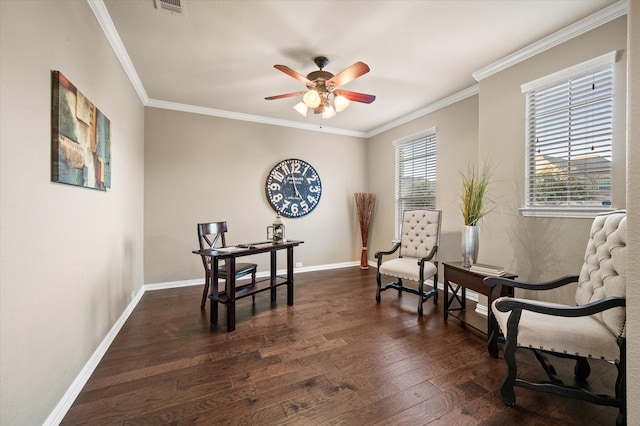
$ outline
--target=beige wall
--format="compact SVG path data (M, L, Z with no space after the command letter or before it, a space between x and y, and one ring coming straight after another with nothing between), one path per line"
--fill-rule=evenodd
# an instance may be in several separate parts
M267 202L264 184L268 173L277 162L287 158L297 158L307 161L319 172L323 187L320 203L310 214L301 218L285 219L287 238L306 241L294 252L295 262L302 262L305 267L355 261L359 259L359 232L353 194L365 190L365 141L357 138L152 108L146 108L145 120L145 282L153 283L203 278L202 263L191 251L198 247L196 223L227 220L229 227L227 244L265 240L267 227L275 218L275 213ZM262 255L250 259L259 264L259 271L268 271L269 257ZM279 261L279 268L286 265Z
M395 156L393 142L436 126L437 136L437 180L436 207L443 211L441 241L438 257L442 261L460 260L460 244L463 222L457 202L459 192L460 172L465 171L468 164L475 163L478 153L478 95L466 99L373 137L367 142L367 175L368 191L377 193L377 203L374 215L369 245L370 249L369 258L375 261L374 255L376 251L390 249L395 235L395 209L394 190Z
M628 138L627 149L627 175L628 244L627 325L627 400L629 405L628 424L635 425L640 424L640 388L640 363L636 362L640 359L640 197L637 192L640 187L640 2L634 0L629 2L628 21L628 105L627 119L628 123L627 134Z
M143 283L143 153L144 110L88 5L82 1L1 1L0 6L0 229L0 347L0 425L36 425L44 422L132 299L132 293L140 290ZM112 141L112 188L109 193L50 182L51 69L61 70L111 121Z
M500 158L502 166L514 165L499 172L499 198L504 204L483 230L480 261L504 263L522 270L522 276L541 277L545 271L519 260L526 250L537 253L537 239L521 250L509 235L491 236L511 219L532 235L542 234L550 227L565 232L584 232L590 221L528 219L528 224L514 212L521 188L523 128L518 85L541 75L596 55L602 49L626 47L621 22L606 25L602 32L581 36L579 45L567 44L529 63L532 69L506 70L499 74L510 87L500 88L500 79L489 78L481 83L481 94L364 141L354 138L147 108L143 109L85 1L52 1L0 0L0 347L0 424L42 424L143 283L201 278L201 262L189 252L196 246L195 222L228 219L233 242L253 240L274 218L264 196L263 182L270 167L282 158L297 157L307 160L320 171L325 191L319 207L306 218L287 220L287 236L308 241L296 253L296 260L310 266L359 260L359 233L353 202L353 191L372 191L378 198L370 242L370 259L375 251L389 247L393 236L393 141L436 125L439 138L438 207L444 210L442 261L458 257L461 220L456 203L460 172L470 162L487 156ZM107 116L112 123L113 187L108 193L50 183L50 72L51 68L63 71ZM629 5L629 64L628 188L640 188L639 71L640 9L634 0ZM640 356L638 265L640 261L640 197L628 189L630 265L628 348L630 361ZM579 261L585 241L570 242L569 249L556 255L572 270ZM629 402L637 401L640 370L636 363L628 366ZM630 404L629 425L640 422L639 404ZM497 127L493 117L512 108L511 120Z
M626 18L622 17L598 28L480 81L479 158L489 158L497 165L492 192L498 206L486 219L480 231L481 250L480 260L488 263L504 265L519 275L520 279L538 282L568 274L579 274L592 219L569 219L525 218L517 209L523 206L524 190L525 97L520 90L522 84L618 49L622 54L616 65L616 93L620 95L616 107L616 124L614 146L614 160L613 203L616 208L625 208L625 128ZM575 288L567 288L557 291L545 292L541 298L571 303L574 299Z

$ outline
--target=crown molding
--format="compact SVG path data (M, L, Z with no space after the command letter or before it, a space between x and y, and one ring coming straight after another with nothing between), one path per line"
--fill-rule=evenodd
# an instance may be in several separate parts
M324 126L324 125L311 124L203 107L158 100L149 98L121 39L111 19L103 0L87 0L103 31L140 99L144 106L180 111L224 118L334 134L364 138L372 137L413 120L443 108L479 93L479 87L476 85L440 100L390 122L366 132ZM627 0L621 0L612 5L508 56L472 74L476 82L481 80L568 40L626 14L627 10Z
M337 128L314 124L310 124L261 116L235 112L211 108L154 99L149 99L145 106L197 114L258 123L315 131L334 134L364 138L365 132Z
M107 39L111 45L124 70L143 104L147 103L149 99L145 89L137 73L122 41L108 12L103 0L86 0L97 19Z
M403 116L384 125L367 132L365 137L369 138L399 126L415 119L436 111L475 95L479 93L479 85L475 85L426 106L409 114Z
M475 80L479 81L543 52L580 35L627 14L627 0L621 0L577 22L503 58L471 74Z

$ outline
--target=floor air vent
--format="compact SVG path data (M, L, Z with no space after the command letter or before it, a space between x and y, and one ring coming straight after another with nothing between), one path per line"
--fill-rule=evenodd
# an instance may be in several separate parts
M169 11L177 13L183 13L183 0L154 0L156 8L169 10Z

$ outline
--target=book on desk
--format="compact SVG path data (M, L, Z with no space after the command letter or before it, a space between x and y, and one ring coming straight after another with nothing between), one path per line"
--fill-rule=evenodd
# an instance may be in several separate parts
M503 267L491 265L483 264L474 264L468 268L470 271L475 272L482 274L496 276L502 276L506 275L506 271Z

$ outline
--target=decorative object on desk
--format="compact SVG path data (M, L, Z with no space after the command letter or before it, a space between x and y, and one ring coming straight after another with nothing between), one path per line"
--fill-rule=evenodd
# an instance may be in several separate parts
M280 244L286 242L285 233L285 225L281 218L280 214L277 214L276 218L271 226L267 226L267 238L272 240L274 244Z
M506 275L506 271L503 267L491 265L481 264L476 263L470 266L469 269L470 271L475 272L482 274L496 276L502 276Z
M276 164L268 174L265 185L266 197L275 212L285 217L294 218L305 216L315 209L321 199L322 186L319 174L309 163L298 159L287 159Z
M55 182L79 186L106 191L111 185L110 120L92 103L59 71L52 71L52 145L51 180Z
M487 201L487 190L490 183L491 172L491 168L489 164L485 163L480 171L474 166L469 166L466 174L462 174L462 182L461 209L465 227L462 236L462 249L463 263L465 267L470 267L477 261L479 249L478 230L478 223L490 210L486 207Z
M376 195L372 193L355 193L354 195L357 209L358 217L361 233L362 247L360 269L368 269L368 261L367 248L369 228L374 206L375 204Z

